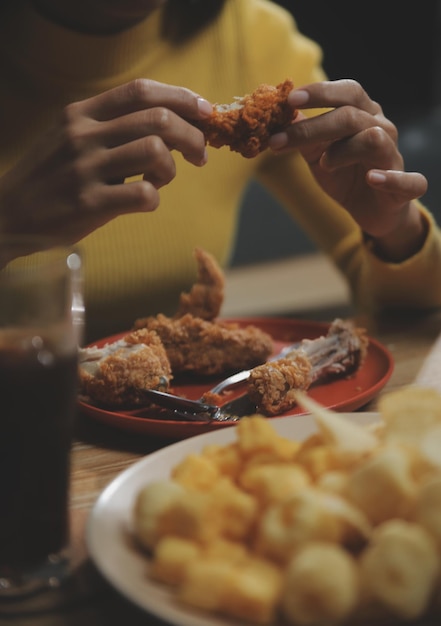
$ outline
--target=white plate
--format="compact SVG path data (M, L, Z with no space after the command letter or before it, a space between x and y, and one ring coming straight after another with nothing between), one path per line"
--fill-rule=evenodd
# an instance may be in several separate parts
M175 626L230 626L236 623L233 619L220 618L195 611L178 603L170 589L149 579L149 559L134 545L130 530L131 516L134 500L139 490L147 483L169 477L172 468L190 453L199 453L207 443L228 444L236 439L236 426L225 429L207 433L178 442L149 455L139 461L116 477L100 495L91 512L88 520L86 538L90 554L96 565L106 579L120 592L135 604L146 611L169 622ZM290 417L272 418L271 423L280 435L301 441L316 430L315 423L312 417L307 415ZM340 414L360 424L371 424L379 421L378 413L346 413Z

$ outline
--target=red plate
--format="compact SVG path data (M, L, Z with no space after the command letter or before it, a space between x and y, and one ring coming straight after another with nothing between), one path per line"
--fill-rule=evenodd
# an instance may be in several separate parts
M314 386L307 390L310 396L325 406L334 410L349 412L357 409L369 402L385 385L393 372L393 358L389 351L375 339L370 338L367 356L363 364L353 376ZM227 422L200 422L165 419L158 419L157 413L148 408L131 411L111 411L99 408L90 404L80 401L79 405L83 413L101 422L124 430L163 437L176 438L183 438L220 428L232 426ZM253 325L270 334L274 340L274 349L277 353L284 345L307 338L313 339L326 333L330 325L326 323L278 318L230 318L226 321L237 322L240 326ZM203 379L199 377L196 381L180 380L175 379L171 392L193 399L197 399L218 382L218 378ZM93 344L99 347L116 340L128 333L124 332L98 341ZM281 415L304 415L305 411L297 407ZM226 402L244 390L244 386L238 386L233 394L226 395Z

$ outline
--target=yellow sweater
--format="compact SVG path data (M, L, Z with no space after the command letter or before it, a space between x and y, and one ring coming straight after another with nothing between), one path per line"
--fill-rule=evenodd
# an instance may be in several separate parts
M85 265L85 290L89 339L130 328L135 318L160 311L170 313L175 309L179 292L189 287L195 276L193 249L198 245L214 254L224 267L228 264L234 242L240 199L251 176L256 176L273 192L319 247L327 253L347 277L359 306L373 308L392 305L428 307L441 305L441 239L430 215L426 213L430 224L429 236L422 251L402 264L387 264L377 259L363 245L359 228L348 214L317 187L298 153L276 157L269 150L255 159L245 159L226 148L219 150L209 148L209 162L203 169L192 166L176 152L177 177L161 191L161 205L154 213L121 216L84 239L80 243ZM50 23L40 17L22 0L15 0L15 13L6 20L0 15L0 173L6 171L25 151L31 142L51 121L64 104L87 97L138 77L187 86L213 102L230 102L234 96L250 92L261 82L275 84L289 77L299 86L323 78L320 48L298 32L292 17L278 6L264 0L228 0L219 19L187 44L175 48L159 36L160 12L156 12L144 22L119 35L102 37L80 35Z

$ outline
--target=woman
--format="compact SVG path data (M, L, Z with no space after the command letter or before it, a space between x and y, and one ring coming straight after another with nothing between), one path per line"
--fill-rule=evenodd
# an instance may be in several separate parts
M357 305L371 311L390 306L429 307L441 305L441 239L431 216L416 199L425 193L427 182L420 173L405 173L395 127L355 81L326 82L320 65L321 49L298 32L291 15L267 0L15 0L0 9L0 79L2 86L0 125L0 230L49 234L63 240L78 241L84 255L88 340L129 328L136 317L175 310L178 294L194 280L193 248L200 246L211 252L225 267L232 249L241 197L251 177L255 176L272 191L320 248L327 252L348 278ZM295 123L271 139L271 148L252 160L226 150L206 149L203 136L193 123L210 115L212 102L225 102L254 90L259 83L277 84L289 76L298 88L289 94L292 107L302 110Z

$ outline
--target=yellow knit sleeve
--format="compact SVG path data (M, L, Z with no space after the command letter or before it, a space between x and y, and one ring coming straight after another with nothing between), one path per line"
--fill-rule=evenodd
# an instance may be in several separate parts
M424 244L420 251L408 259L399 263L386 262L376 256L370 248L362 242L362 238L354 235L341 242L334 252L334 260L346 275L351 286L356 304L360 309L376 315L384 309L403 308L409 310L437 308L441 306L441 233L432 215L420 202L419 208L428 225L428 233Z

